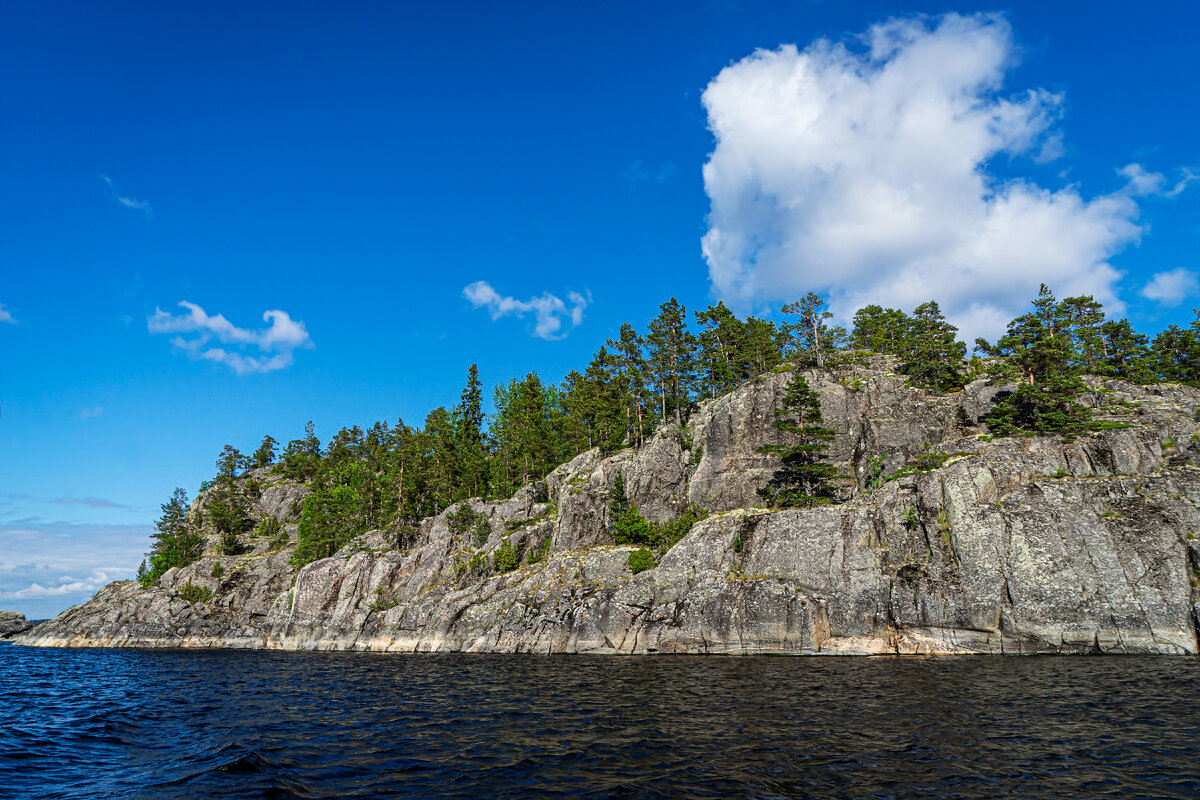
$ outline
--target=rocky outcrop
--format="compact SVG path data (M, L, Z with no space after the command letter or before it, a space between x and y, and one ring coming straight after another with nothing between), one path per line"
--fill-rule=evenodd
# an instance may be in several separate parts
M685 429L667 425L638 450L585 452L508 500L468 502L490 525L485 544L451 526L450 511L422 522L406 550L383 530L365 534L332 557L293 570L288 561L292 547L251 540L219 580L211 577L215 554L167 575L149 592L132 583L117 583L19 640L24 644L91 646L182 646L403 651L662 653L1196 653L1200 600L1200 453L1196 446L1200 391L1178 386L1143 387L1092 379L1090 401L1110 428L1069 441L1044 436L991 438L980 421L1001 390L978 381L957 394L938 395L911 388L879 361L867 367L804 375L820 391L825 422L837 431L830 455L845 477L838 503L811 509L767 510L759 495L779 464L757 450L780 435L771 425L791 373L772 373L700 406ZM649 519L669 520L692 504L711 511L651 568L634 576L627 561L631 547L612 544L609 493L619 471L632 500ZM258 514L274 513L290 525L291 503L265 499L302 494L304 488L265 478ZM480 575L479 560L506 542L520 554L520 568L501 574ZM178 595L188 583L212 590L212 599L189 602ZM916 458L931 451L942 455L923 462L929 471L913 469ZM884 480L905 465L913 475Z
M23 614L17 612L7 611L0 611L0 639L6 639L11 638L18 634L23 633L33 628L35 624L27 620Z

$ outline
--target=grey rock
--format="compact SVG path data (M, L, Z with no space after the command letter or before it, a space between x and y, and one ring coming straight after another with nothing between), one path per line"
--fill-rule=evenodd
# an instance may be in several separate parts
M236 558L208 554L194 565L167 573L151 591L120 582L17 640L43 646L174 646L399 651L657 653L1196 653L1200 600L1200 451L1194 440L1200 391L1174 385L1144 387L1092 379L1090 403L1114 427L1068 441L1040 436L990 439L982 422L999 391L978 382L950 395L912 389L881 359L839 371L802 373L821 396L826 424L837 432L829 455L846 475L837 503L810 509L770 510L756 506L779 461L757 452L763 444L782 442L771 423L791 374L768 374L698 408L684 430L667 425L637 451L587 451L506 501L466 501L491 521L486 543L449 528L450 509L419 524L413 546L398 550L394 534L376 530L359 537L333 556L294 570L289 562L293 544L272 552L266 542L251 540ZM633 576L627 563L632 548L612 544L608 493L620 471L630 496L648 518L666 520L694 503L713 512L662 557L658 566ZM287 520L304 487L265 482L255 513ZM941 468L885 482L870 481L872 463L892 474L929 448L947 455ZM517 548L522 566L505 574L479 575L470 563L489 560L506 540ZM212 589L212 600L189 603L178 595L187 583ZM219 581L210 575L218 557L226 572Z
M8 611L0 611L0 639L4 639L11 638L18 634L25 632L33 628L35 624L27 620L24 615L18 612Z

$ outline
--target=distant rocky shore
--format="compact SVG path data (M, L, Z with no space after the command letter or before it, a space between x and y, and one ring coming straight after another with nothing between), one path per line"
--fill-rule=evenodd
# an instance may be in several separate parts
M828 455L847 479L838 502L813 508L763 509L760 493L780 463L759 450L782 435L771 424L793 373L777 369L699 407L685 427L666 425L639 449L585 452L506 501L467 501L479 527L464 531L449 518L461 505L424 520L402 544L391 531L369 531L332 556L295 569L296 513L308 487L259 471L253 475L262 488L252 515L277 518L290 540L245 537L240 556L218 555L219 536L207 529L204 558L168 572L148 591L129 581L106 586L93 599L18 637L17 643L36 646L221 647L315 650L644 653L1135 653L1196 654L1200 609L1200 390L1173 384L1140 386L1117 380L1087 378L1094 415L1111 426L1071 439L1044 435L992 436L982 420L1004 390L980 380L944 395L914 388L879 358L869 365L802 372L819 397L825 424L836 431ZM619 472L630 500L650 520L672 520L693 505L710 513L649 568L633 573L629 545L614 544L610 498ZM474 555L494 561L501 546L515 559L513 570L482 575L472 567ZM190 513L201 512L210 498L202 493Z
M35 623L28 621L23 614L11 611L0 611L0 640L13 638L15 636L30 630L35 627Z

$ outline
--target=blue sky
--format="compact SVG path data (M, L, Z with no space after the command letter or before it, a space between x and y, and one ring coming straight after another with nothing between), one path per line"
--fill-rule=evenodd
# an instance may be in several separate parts
M311 418L323 440L340 426L400 418L418 425L432 406L454 403L472 361L488 386L533 369L557 381L628 321L641 327L672 294L693 309L723 298L744 312L770 309L814 287L844 314L866 301L912 307L928 293L967 330L990 334L1047 275L1061 294L1084 289L1114 304L1147 332L1192 318L1200 236L1200 149L1194 38L1200 12L1190 4L1026 3L1003 5L892 3L317 4L46 3L9 5L0 34L0 132L7 189L0 198L0 606L42 617L85 599L102 582L132 574L159 506L177 484L194 492L227 441L249 451L266 432L286 442Z

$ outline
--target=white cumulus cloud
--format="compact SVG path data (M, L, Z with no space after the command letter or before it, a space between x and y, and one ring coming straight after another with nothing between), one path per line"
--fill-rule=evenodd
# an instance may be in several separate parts
M0 323L16 324L16 321L11 312L7 310L3 304L0 304Z
M1153 300L1166 307L1178 307L1185 298L1196 295L1200 289L1200 284L1195 273L1182 267L1174 270L1156 273L1140 292L1147 299Z
M1114 192L1088 198L1075 186L1050 191L1027 180L1000 181L987 171L990 159L1023 155L1037 162L1053 159L1063 150L1057 124L1064 98L1039 88L1002 95L1003 79L1016 56L1009 24L1001 15L946 16L896 19L873 26L851 46L822 39L801 50L791 45L757 52L721 70L702 94L716 146L702 172L712 208L702 246L715 294L743 308L795 299L808 291L828 292L833 310L844 317L870 301L906 309L933 298L968 337L998 334L1045 282L1061 296L1090 293L1114 311L1123 310L1113 287L1120 275L1108 259L1140 238L1138 194L1167 194L1163 177L1135 164L1120 170L1128 184Z
M280 310L269 310L263 313L263 320L270 323L268 327L256 330L237 327L220 314L210 316L198 304L182 301L178 304L188 312L183 314L172 314L157 308L148 321L148 330L153 334L178 334L170 339L174 346L193 357L225 364L238 374L269 372L291 366L295 349L314 347L303 321L293 320L287 312ZM247 355L237 350L209 345L214 339L222 344L243 348L254 348L256 355Z
M526 313L532 313L535 319L532 335L547 340L561 339L582 322L584 311L591 301L590 293L586 296L573 291L568 293L568 302L564 301L555 295L547 293L522 301L510 296L501 296L487 281L476 281L465 287L462 293L474 308L487 307L493 321L505 316L523 317ZM564 323L570 324L564 331Z

